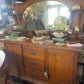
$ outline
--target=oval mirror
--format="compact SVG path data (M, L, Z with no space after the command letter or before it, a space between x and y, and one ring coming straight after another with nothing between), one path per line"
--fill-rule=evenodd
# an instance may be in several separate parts
M63 19L62 18L62 17L66 19L64 19L66 22L70 15L69 9L63 4L56 1L41 1L36 3L35 3L26 8L23 15L23 18L27 25L27 29L30 30L38 30L42 29L40 30L45 29L52 29L53 27L53 30L56 26L55 27L56 21L59 21L58 23L60 23L60 19L61 21L62 19L61 23L62 21L63 23ZM61 19L59 17L61 16ZM59 19L57 20L58 17Z

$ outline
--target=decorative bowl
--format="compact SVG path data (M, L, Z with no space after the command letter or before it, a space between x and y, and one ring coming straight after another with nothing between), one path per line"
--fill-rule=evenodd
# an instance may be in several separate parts
M64 43L57 42L56 45L59 46L64 46L66 44Z
M66 35L61 32L55 32L51 34L54 35L52 36L59 38L61 38L65 36Z

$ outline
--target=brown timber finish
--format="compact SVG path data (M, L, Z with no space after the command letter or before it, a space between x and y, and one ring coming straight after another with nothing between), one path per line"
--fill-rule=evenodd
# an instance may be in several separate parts
M9 75L16 76L20 77L22 79L30 82L36 84L40 84L38 83L43 84L77 84L77 73L78 59L79 53L80 53L82 49L81 48L79 49L74 48L60 47L52 46L40 45L36 45L31 43L21 42L5 41L4 40L5 46L6 47L7 47L6 51L8 52L7 54L9 61Z

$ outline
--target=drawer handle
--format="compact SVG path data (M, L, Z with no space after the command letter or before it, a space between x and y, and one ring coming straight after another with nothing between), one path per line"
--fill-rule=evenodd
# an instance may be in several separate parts
M37 64L33 62L31 64L34 66L38 65Z
M36 55L36 53L35 52L31 52L32 55Z
M35 72L32 73L33 76L37 76L37 73Z

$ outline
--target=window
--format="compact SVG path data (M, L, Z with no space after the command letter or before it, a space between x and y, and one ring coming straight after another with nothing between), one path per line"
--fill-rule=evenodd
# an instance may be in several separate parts
M70 14L70 13L67 7L61 7L60 10L60 16L66 16L64 17L69 18Z
M64 16L68 19L70 15L70 13L68 9L68 8L63 5L58 5L57 7L57 4L55 8L55 5L49 8L48 9L48 23L49 25L53 25L55 20L57 16Z
M2 20L1 13L1 8L0 11L0 20Z
M51 25L52 25L54 21L57 16L57 8L50 8L48 11L48 24Z

